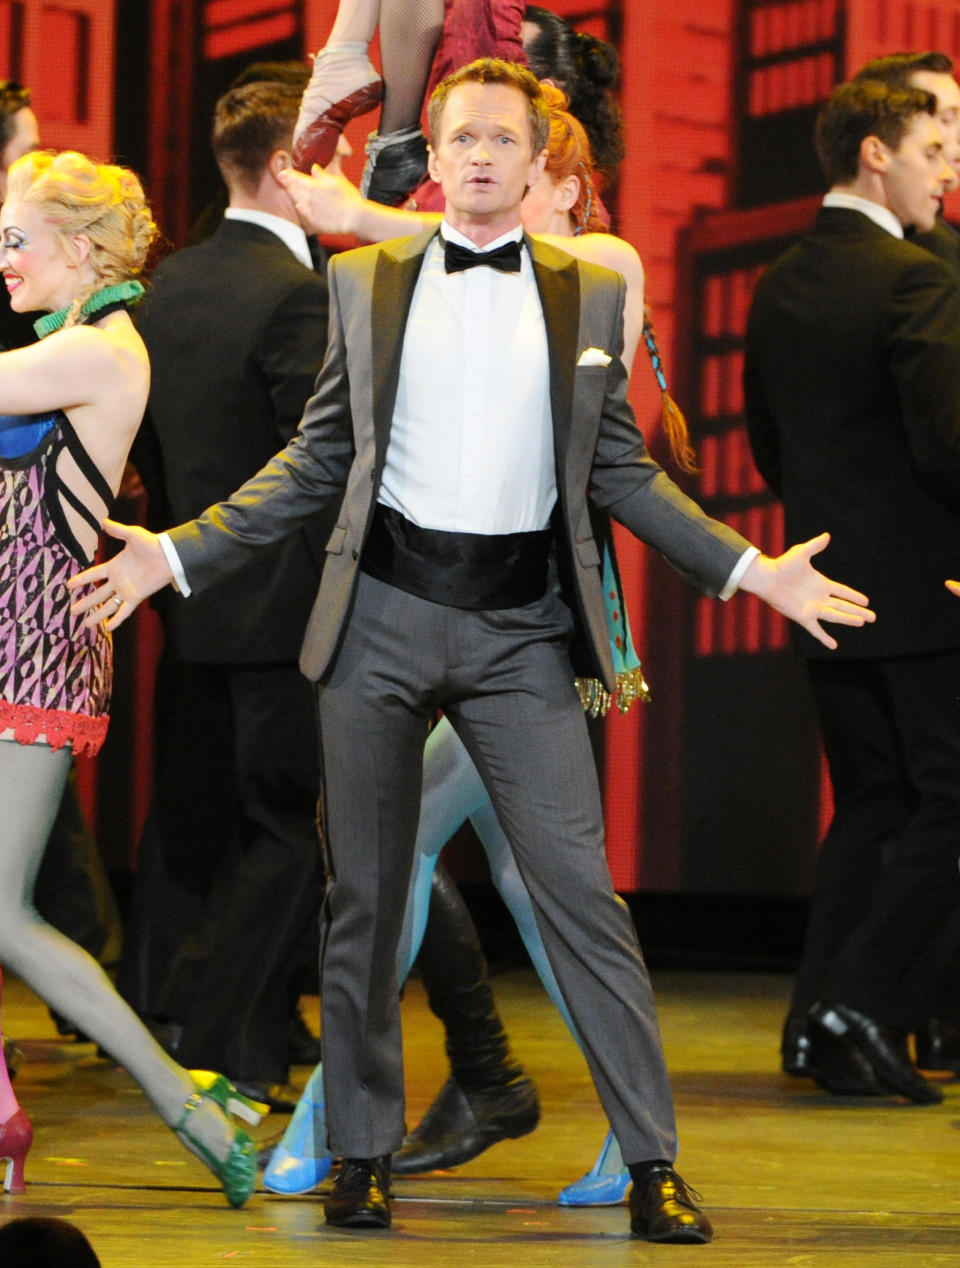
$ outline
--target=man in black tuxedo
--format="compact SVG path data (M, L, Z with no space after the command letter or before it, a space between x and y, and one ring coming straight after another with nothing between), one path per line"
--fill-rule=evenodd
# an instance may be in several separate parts
M810 1015L811 1072L826 1089L839 1093L887 1090L921 1102L941 1099L910 1063L905 1037L922 1022L930 1003L914 985L916 967L940 936L957 904L960 830L960 613L943 586L960 544L960 288L952 268L902 236L905 230L933 231L942 194L952 181L931 93L864 80L835 90L816 126L818 150L830 187L813 232L775 262L758 284L749 320L744 378L748 427L757 467L784 504L788 536L829 521L831 566L869 593L879 615L876 629L852 631L829 664L812 641L799 637L815 695L834 792L836 813L819 857L810 922L794 1008L817 1001Z
M158 730L153 828L159 830L163 871L204 901L197 936L181 948L163 984L131 990L145 946L161 942L165 915L153 874L160 861L144 858L131 946L121 980L134 1004L182 1025L175 1053L185 1064L221 1070L280 1107L288 1074L290 1025L304 972L314 971L322 882L315 821L319 764L313 694L297 668L297 654L319 579L328 524L320 518L270 550L239 576L220 583L189 605L171 595L162 608L167 653L158 688ZM319 369L326 340L328 296L325 280L314 271L306 235L276 174L288 164L300 94L297 86L257 81L229 91L217 104L211 142L229 193L229 208L210 239L169 256L159 266L136 318L151 358L152 378L145 435L136 455L151 498L151 519L161 523L188 518L239 486L292 437Z
M573 682L578 671L615 684L588 498L662 552L706 594L728 597L738 586L757 593L834 647L820 620L859 625L871 618L863 596L820 575L810 565L825 536L769 560L686 498L648 455L628 404L622 351L623 279L522 234L519 203L543 169L549 120L539 84L526 69L484 58L448 76L431 97L431 175L442 185L447 208L442 229L336 256L330 267L331 314L328 353L296 438L233 498L161 538L108 522L107 530L128 542L123 553L77 578L77 587L102 580L75 607L115 628L143 596L170 582L201 590L310 518L318 504L344 497L301 653L301 667L319 685L326 841L330 865L321 971L328 1146L345 1159L325 1208L328 1224L388 1226L390 1157L403 1140L403 1078L394 966L417 828L423 746L431 712L442 706L481 770L531 893L544 942L632 1176L631 1227L635 1235L663 1242L706 1242L712 1226L672 1166L677 1148L673 1108L650 986L629 913L613 892L603 848L602 807L584 715Z
M874 879L873 868L861 871L851 866L840 883L819 889L815 924L809 927L783 1032L782 1055L784 1072L797 1076L812 1075L809 1009L819 998L822 977L860 917ZM876 80L897 91L911 87L931 92L936 98L936 119L944 146L943 154L954 174L949 189L954 190L960 183L960 86L955 79L952 59L943 52L931 50L893 54L873 59L856 72L855 81ZM945 989L939 1001L933 1001L934 1015L924 1021L914 1035L918 1063L921 1069L960 1067L960 1030L954 1029L960 1017L957 974L950 967L944 972L945 948L943 938L932 945L928 957L916 966L916 975L923 984L940 976ZM909 232L909 240L939 256L956 271L956 282L960 287L960 233L940 215L931 231ZM860 1083L864 1092L876 1090L872 1076L863 1071L844 1083L848 1091ZM905 990L909 996L915 989L911 984Z

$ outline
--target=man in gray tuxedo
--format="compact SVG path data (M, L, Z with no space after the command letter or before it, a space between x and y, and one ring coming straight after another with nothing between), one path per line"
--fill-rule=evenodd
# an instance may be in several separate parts
M772 561L701 512L649 458L626 399L626 374L621 361L623 279L522 235L519 202L543 168L548 119L538 83L527 70L482 59L448 77L430 100L431 174L443 187L448 206L442 230L346 253L331 262L328 354L296 439L233 498L162 538L108 523L128 544L120 554L77 580L103 583L76 602L78 610L117 626L143 596L176 578L180 588L202 589L299 524L342 490L345 495L302 650L301 667L318 684L329 878L321 962L324 1059L330 1149L345 1158L326 1209L327 1222L340 1226L389 1225L389 1158L403 1138L403 1079L394 963L417 825L422 751L430 715L442 706L482 772L530 890L547 951L583 1044L594 1080L632 1172L631 1227L635 1235L666 1242L708 1242L712 1227L671 1165L677 1148L674 1115L650 986L628 910L614 895L604 855L601 801L584 718L572 681L579 672L615 684L602 603L600 557L591 533L588 498L659 550L702 591L723 598L739 587L759 594L833 647L819 620L859 625L872 618L863 595L828 581L809 563L827 535Z

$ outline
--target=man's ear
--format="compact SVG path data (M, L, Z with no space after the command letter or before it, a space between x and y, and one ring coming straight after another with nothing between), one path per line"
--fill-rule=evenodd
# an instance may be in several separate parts
M547 151L545 147L532 160L527 179L527 189L531 188L539 179L545 168L547 160Z
M271 154L268 164L268 169L275 180L278 173L293 166L292 156L291 152L285 149L278 149Z
M870 134L861 141L859 154L862 167L868 171L879 174L885 174L889 169L892 153L888 146L876 136Z
M427 168L428 174L436 183L440 183L440 180L436 165L437 161L432 145L428 144L427 151L428 166Z

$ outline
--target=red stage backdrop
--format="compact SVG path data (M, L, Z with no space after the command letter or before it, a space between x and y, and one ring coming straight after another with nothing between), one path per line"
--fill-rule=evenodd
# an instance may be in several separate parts
M552 7L578 27L615 42L620 51L628 149L613 210L616 230L638 248L646 265L647 291L671 385L690 420L700 455L700 474L687 482L693 494L772 553L782 548L782 521L751 465L743 428L739 369L744 322L756 277L768 261L811 222L821 185L810 140L816 107L833 85L871 57L899 49L935 47L960 56L960 0L676 0L668 6L637 0L554 0ZM777 894L807 892L816 844L831 809L805 683L789 651L784 623L742 596L723 606L698 599L657 559L620 534L620 561L636 638L654 691L654 703L604 724L603 761L610 861L617 888ZM183 244L190 222L217 185L207 141L213 102L242 66L252 60L305 56L323 44L335 10L334 0L158 0L120 5L107 0L0 0L0 73L31 85L46 144L107 155L118 148L144 172L158 218L173 245ZM116 866L132 856L149 792L152 669L159 635L149 612L117 648L120 669L113 735L97 765L87 764L83 789L109 860ZM659 456L657 388L641 355L631 388L639 423ZM369 120L359 120L347 132L356 154L346 169L358 176Z

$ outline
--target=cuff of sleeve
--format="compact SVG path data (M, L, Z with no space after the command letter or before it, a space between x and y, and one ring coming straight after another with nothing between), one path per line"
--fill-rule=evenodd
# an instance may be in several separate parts
M167 532L161 532L158 536L159 543L173 575L173 586L183 597L188 597L192 592L178 554L171 538Z
M719 600L727 601L737 590L744 574L754 559L758 557L761 553L757 547L750 546L741 555L728 578L726 583L718 595Z

